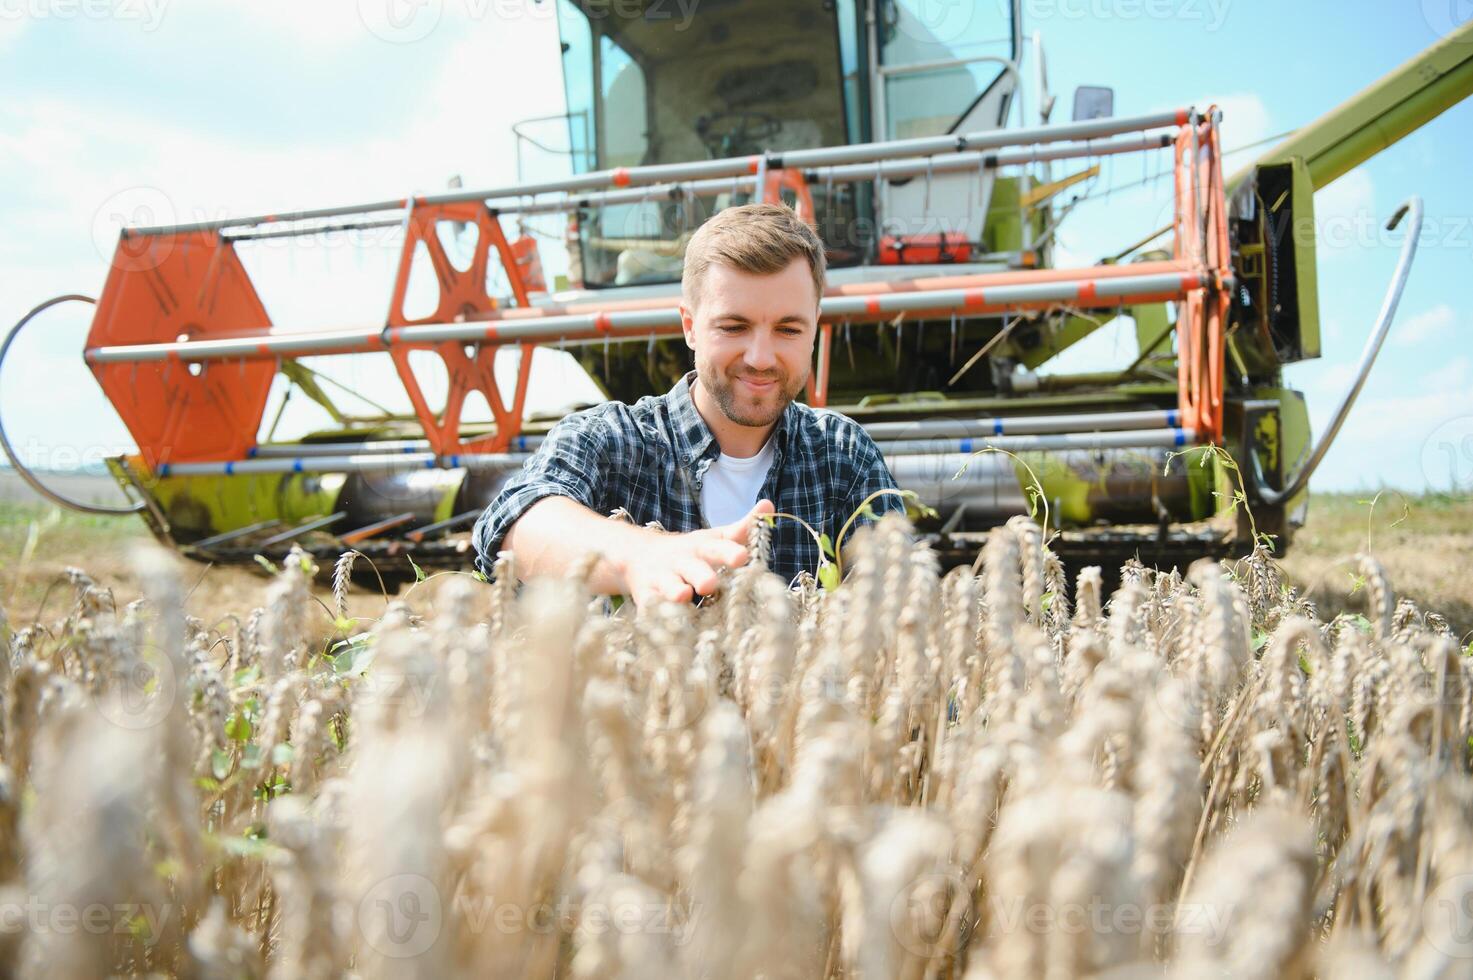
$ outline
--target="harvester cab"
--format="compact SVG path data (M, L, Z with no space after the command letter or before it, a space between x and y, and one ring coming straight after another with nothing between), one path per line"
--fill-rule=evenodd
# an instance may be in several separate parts
M556 0L567 112L536 124L561 130L567 174L484 188L121 232L83 355L139 447L110 466L155 535L196 559L247 562L300 546L326 560L355 547L387 570L468 564L470 524L557 419L527 410L532 353L539 345L569 351L607 397L628 400L665 390L690 367L676 308L684 244L710 214L747 200L786 201L822 235L832 267L806 400L850 414L874 436L898 481L935 515L920 523L946 561L972 560L987 529L1025 512L1045 520L1064 559L1113 567L1130 555L1161 566L1251 549L1255 529L1286 545L1309 478L1344 417L1388 329L1415 244L1420 208L1354 385L1313 447L1303 397L1283 384L1282 365L1319 354L1312 192L1473 92L1473 24L1444 40L1235 175L1223 177L1222 115L1211 106L1116 117L1108 88L1080 89L1069 121L1055 121L1038 38L1025 46L1020 4L943 5L958 22L929 22L911 0L708 0L689 8L661 0ZM312 330L275 328L238 253L260 241L375 227L401 229L403 249L383 321ZM1053 242L1061 222L1097 186L1101 160L1146 157L1170 180L1170 220L1093 265L1058 267ZM388 358L411 411L352 416L333 406L326 357ZM1118 316L1133 320L1139 355L1124 369L1073 374L1047 370L1055 357ZM282 404L267 405L277 375L332 414L334 426L299 439L274 438ZM548 287L538 240L517 228L547 216L561 220L567 272ZM436 297L426 310L406 310L410 280L427 272ZM491 419L468 421L463 408L480 394ZM73 295L41 303L11 334L57 303L92 299ZM495 371L502 352L516 357L514 380ZM437 364L443 392L424 376L426 357Z

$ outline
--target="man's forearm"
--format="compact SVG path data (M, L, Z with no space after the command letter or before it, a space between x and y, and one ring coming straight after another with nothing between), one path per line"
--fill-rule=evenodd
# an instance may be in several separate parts
M564 576L590 555L601 556L590 577L589 586L596 594L620 594L628 591L624 573L629 556L650 545L650 538L660 532L603 517L569 497L549 496L532 505L509 529L503 542L503 548L515 553L519 573L524 579L536 576Z

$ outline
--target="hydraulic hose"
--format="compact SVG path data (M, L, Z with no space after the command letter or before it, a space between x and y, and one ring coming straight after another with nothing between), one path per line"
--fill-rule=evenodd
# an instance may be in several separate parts
M1405 214L1411 213L1411 220L1392 280L1385 295L1375 324L1363 350L1353 382L1345 393L1328 426L1307 461L1285 488L1275 491L1266 484L1257 456L1251 453L1258 496L1269 505L1276 506L1298 495L1306 486L1336 437L1367 378L1387 334L1395 314L1416 253L1423 220L1423 203L1419 196L1414 195L1398 208L1386 225L1388 230L1395 229Z
M87 503L70 498L46 486L17 456L4 429L3 419L0 419L0 449L16 472L33 489L44 498L58 505L80 512L98 515L121 516L137 513L144 509L145 504L140 501L126 507L112 507ZM0 345L0 372L13 342L25 326L38 315L54 306L70 301L83 302L95 305L95 299L79 294L69 294L52 298L33 308L12 327Z

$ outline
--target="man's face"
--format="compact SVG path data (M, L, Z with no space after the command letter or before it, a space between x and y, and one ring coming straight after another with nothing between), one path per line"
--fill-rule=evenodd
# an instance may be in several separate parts
M808 263L799 256L778 274L762 275L747 273L715 262L708 267L693 311L681 304L685 340L694 353L699 380L728 419L743 426L763 427L774 423L789 403L805 388L811 368L819 302Z

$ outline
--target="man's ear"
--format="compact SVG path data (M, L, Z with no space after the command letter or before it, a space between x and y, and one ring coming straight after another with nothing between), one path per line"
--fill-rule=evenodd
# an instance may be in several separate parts
M691 350L695 350L695 330L693 313L683 302L678 306L685 342Z

